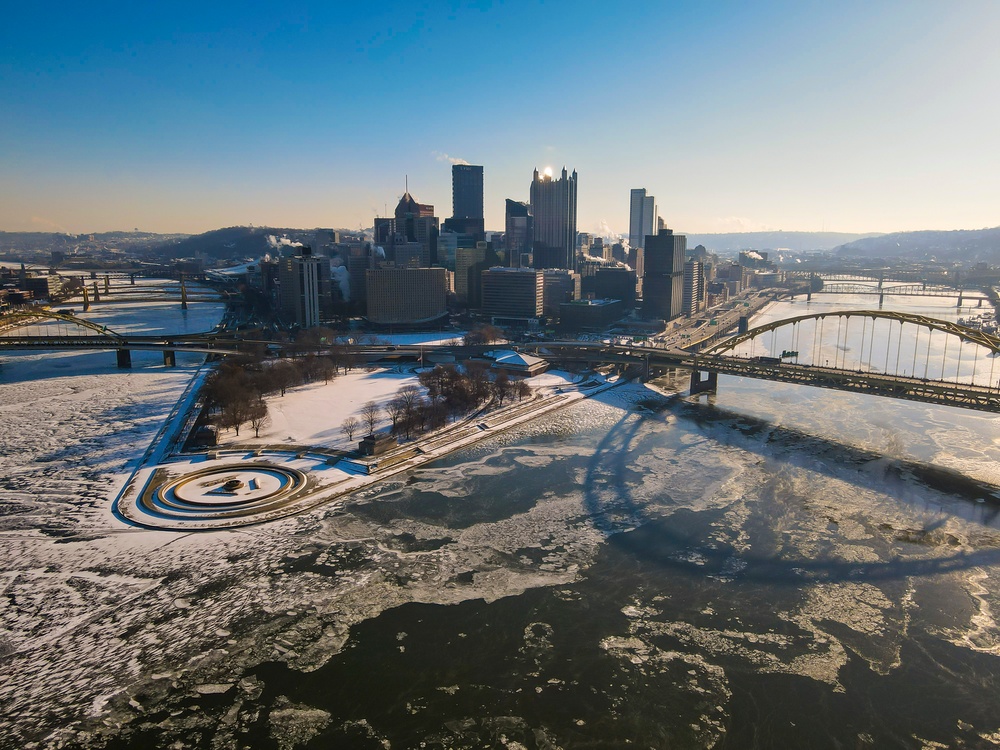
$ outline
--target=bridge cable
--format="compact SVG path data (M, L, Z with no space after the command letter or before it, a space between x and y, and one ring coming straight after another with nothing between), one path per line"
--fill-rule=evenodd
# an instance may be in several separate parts
M837 344L833 349L833 366L835 370L838 367L836 358L840 356L840 329L844 327L844 316L840 314L837 318Z
M914 351L912 365L912 369L913 377L916 377L916 360L919 341L919 337L921 329L918 325L917 329L914 346Z
M862 329L862 334L860 346L859 365L859 369L865 369L864 348L867 323L867 316L863 316L862 319L863 324Z
M899 375L900 358L902 338L903 321L900 320L900 332L898 337L896 358L894 366L894 374ZM886 360L886 371L888 374L888 351L889 347L887 345ZM891 334L891 322L890 324L890 336Z
M929 364L929 357L931 349L931 343L933 336L934 330L930 328L929 332L927 350L925 356L925 363L924 376L925 380L928 376Z
M945 344L943 348L942 360L941 373L941 380L945 379L946 358L949 339L952 337L945 335Z

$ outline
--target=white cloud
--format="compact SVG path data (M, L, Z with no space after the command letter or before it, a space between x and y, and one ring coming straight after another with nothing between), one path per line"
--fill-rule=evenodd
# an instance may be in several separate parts
M63 232L67 231L60 225L51 220L38 216L32 216L30 221L33 225L40 226L52 231Z
M450 156L446 153L436 151L432 151L431 153L437 161L447 161L454 165L468 165L470 163L464 159Z

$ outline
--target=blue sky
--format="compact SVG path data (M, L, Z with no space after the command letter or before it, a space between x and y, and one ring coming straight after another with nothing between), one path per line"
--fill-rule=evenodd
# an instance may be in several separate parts
M997 146L1000 4L994 0L843 2L608 3L604 2L356 3L256 4L22 4L6 9L0 39L0 229L86 232L116 229L191 232L232 225L366 227L402 194L405 175L416 199L434 204L441 218L451 215L450 158L485 166L487 228L502 229L504 198L526 200L533 167L574 168L579 172L579 230L627 232L628 189L646 186L670 226L689 232L771 229L861 231L974 228L1000 224L1000 150Z

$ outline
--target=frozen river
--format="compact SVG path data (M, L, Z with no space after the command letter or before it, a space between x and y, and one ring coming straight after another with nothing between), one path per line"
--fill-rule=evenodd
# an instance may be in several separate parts
M978 747L1000 743L998 606L1000 539L997 416L760 381L721 378L717 396L662 398L638 386L619 388L494 437L332 508L237 531L189 534L132 530L110 515L110 499L194 373L194 362L173 371L151 364L123 374L106 362L59 354L0 359L0 406L8 428L0 438L0 576L0 746L272 748L649 747ZM774 304L764 314L771 319L806 313L804 302ZM919 298L926 306L903 309L955 319L955 308ZM864 301L824 297L807 308L864 307Z

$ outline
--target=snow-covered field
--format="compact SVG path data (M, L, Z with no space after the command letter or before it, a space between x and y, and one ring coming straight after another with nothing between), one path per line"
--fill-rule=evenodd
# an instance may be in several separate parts
M363 431L357 429L353 440L349 440L340 425L351 415L361 421L364 403L372 401L379 405L379 421L376 426L377 431L390 423L381 408L403 387L409 385L419 385L416 373L404 370L376 370L372 372L353 370L335 378L328 383L315 383L292 388L283 396L272 396L267 399L270 421L257 438L247 424L243 426L238 437L231 429L220 434L220 444L283 443L345 449L354 448Z

